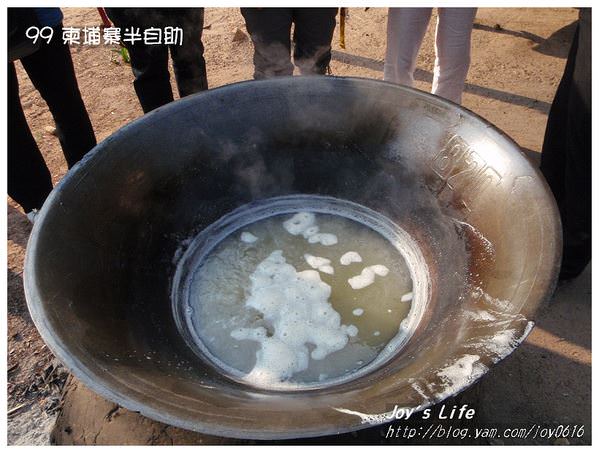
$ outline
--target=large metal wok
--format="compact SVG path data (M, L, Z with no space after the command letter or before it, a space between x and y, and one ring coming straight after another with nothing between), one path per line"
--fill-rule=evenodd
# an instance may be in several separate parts
M423 409L463 390L514 349L532 329L535 310L552 292L560 259L561 233L558 214L548 187L514 142L476 115L445 100L415 90L373 80L327 77L296 77L230 85L169 104L124 127L96 147L53 191L37 218L29 241L25 270L25 290L32 318L49 347L83 384L120 405L171 425L221 436L271 439L313 436L345 432L387 421L395 407ZM409 342L382 366L351 382L299 392L265 391L230 380L190 348L174 317L171 296L176 265L188 241L226 214L251 202L295 194L312 194L355 202L384 216L405 230L419 246L428 273L426 309Z

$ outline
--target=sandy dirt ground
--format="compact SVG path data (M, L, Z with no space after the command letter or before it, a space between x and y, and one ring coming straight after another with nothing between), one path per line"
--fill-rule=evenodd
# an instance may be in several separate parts
M22 277L25 250L31 227L19 207L8 198L8 444L180 444L231 443L236 441L205 436L166 426L130 412L96 396L67 374L44 345L30 319L25 302ZM541 311L537 326L524 344L511 356L492 370L479 384L460 396L477 405L479 422L503 426L535 423L550 426L560 424L585 424L583 438L534 440L525 443L559 443L588 444L591 438L590 392L591 384L591 271L589 267L579 279L558 290L552 302ZM575 9L507 9L485 8L478 11L473 33L472 61L462 104L502 129L518 143L531 159L538 162L548 111L563 70L577 15ZM132 69L120 60L114 48L106 46L78 46L71 49L81 91L99 142L143 113L132 88ZM339 48L338 28L334 36L332 70L335 75L381 79L385 49L386 9L350 8L346 31L346 49ZM252 76L252 45L249 39L232 40L236 30L246 31L238 9L207 8L205 20L204 41L210 88L248 79ZM66 173L66 167L57 138L52 133L53 122L45 104L31 84L21 66L17 64L23 106L32 131L56 182ZM434 28L430 25L418 61L415 87L429 91L434 59ZM100 25L97 10L90 8L65 9L65 25L82 27ZM378 443L381 437L379 432L374 435L354 434L330 440L344 443L361 442Z

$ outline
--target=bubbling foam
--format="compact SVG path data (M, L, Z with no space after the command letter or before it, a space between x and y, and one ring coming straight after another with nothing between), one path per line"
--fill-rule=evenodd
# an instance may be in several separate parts
M311 235L318 233L319 230L317 226L314 225L315 221L315 214L308 212L301 212L296 214L292 217L283 223L284 228L292 235L298 235L303 233L307 231L311 231Z
M336 235L329 233L319 233L320 229L318 225L316 225L315 215L310 212L299 212L283 223L284 228L291 234L295 236L300 234L307 239L310 244L314 244L319 243L326 246L337 245L338 239Z
M371 285L375 282L375 275L379 276L384 277L389 273L389 269L385 266L379 264L370 266L364 268L360 274L349 279L348 278L348 282L352 288L356 290L365 288Z
M341 264L346 266L351 264L352 263L357 263L362 262L362 259L358 252L352 251L350 251L341 256L340 261Z
M186 298L179 318L185 323L187 343L232 378L260 388L292 390L332 385L361 375L385 362L409 339L423 312L423 306L412 303L397 304L402 294L412 291L418 296L413 300L427 300L422 285L413 286L411 267L406 266L406 257L413 260L418 251L407 236L395 236L395 226L387 226L383 217L358 205L326 197L298 196L300 209L285 207L288 199L294 205L296 196L281 198L283 205L274 199L274 205L264 202L224 217L201 233L192 243L178 264L178 269L193 269L193 273L179 275L174 282L183 281ZM355 265L332 266L349 253L351 265L357 255L375 281L359 290L353 289L347 281L356 273ZM329 235L336 240L332 243L317 235ZM335 206L331 214L322 200ZM407 256L403 252L403 241L408 241ZM355 218L352 209L361 214ZM176 283L172 294L178 294Z
M403 295L402 296L400 300L402 302L410 302L413 298L413 292L409 292Z
M304 258L309 265L313 268L319 270L319 271L330 275L334 275L334 268L330 264L332 260L322 257L317 257L310 254L304 254Z
M329 265L331 262L331 260L323 257L319 257L306 253L308 254L304 254L304 257L306 261L312 268L317 269L325 265Z
M322 360L331 353L346 347L349 336L356 336L358 332L356 327L342 325L340 315L328 301L332 288L320 279L318 272L310 270L299 272L286 261L281 250L276 250L260 263L250 277L251 283L250 296L245 302L246 306L257 310L272 327L272 335L268 336L265 327L252 329L240 328L233 331L230 336L238 340L253 340L261 345L256 354L256 362L252 370L246 375L246 379L256 385L270 385L289 379L296 373L308 369L309 357L315 360ZM308 344L313 345L314 349L309 353Z
M240 239L244 242L247 243L253 243L257 241L258 239L259 238L249 232L242 232Z

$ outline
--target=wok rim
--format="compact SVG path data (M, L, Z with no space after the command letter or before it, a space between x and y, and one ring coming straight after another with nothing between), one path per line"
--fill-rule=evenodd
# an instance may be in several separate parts
M249 80L222 86L176 100L138 118L116 130L87 153L57 184L38 213L27 243L23 277L25 297L30 315L40 335L50 350L78 380L95 393L128 409L160 422L203 434L239 439L270 440L298 439L343 434L392 422L393 419L371 424L355 417L355 422L329 429L299 429L294 425L288 426L286 431L251 428L247 426L235 428L233 423L227 425L209 422L199 422L179 417L169 416L145 403L111 388L101 374L93 372L74 356L68 353L68 349L59 338L56 331L44 320L44 304L39 294L35 276L36 256L40 235L48 213L56 203L57 198L65 186L70 184L97 159L115 136L120 135L147 118L194 101L198 98L219 95L247 85L308 83L315 79L339 80L350 84L357 83L365 85L383 85L407 92L432 104L457 109L470 119L478 123L519 152L519 158L527 170L532 171L550 196L551 192L539 169L534 166L524 154L518 144L503 131L472 111L450 101L421 90L375 79L356 77L322 76L303 76L299 77L283 77L259 81ZM416 408L418 412L462 392L480 380L492 368L487 368L474 379L461 385L450 395L431 398ZM552 253L557 264L561 261L561 221L555 200L551 195L549 202L559 237L554 240ZM552 295L556 285L559 267L556 263L551 271L551 277L543 295L537 303L535 311ZM517 331L519 337L507 353L493 362L493 366L511 355L526 338L532 329L533 321L529 321L529 327Z

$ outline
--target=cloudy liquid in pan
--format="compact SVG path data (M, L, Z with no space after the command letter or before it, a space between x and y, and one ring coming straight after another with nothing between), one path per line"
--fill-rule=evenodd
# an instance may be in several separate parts
M337 215L321 213L301 212L271 216L247 225L226 237L207 254L194 276L187 314L188 320L206 350L219 365L238 378L251 384L262 387L323 383L350 375L373 362L389 342L398 335L402 321L407 317L412 305L412 280L404 257L385 237L362 223Z

